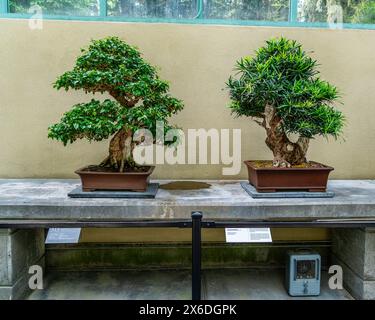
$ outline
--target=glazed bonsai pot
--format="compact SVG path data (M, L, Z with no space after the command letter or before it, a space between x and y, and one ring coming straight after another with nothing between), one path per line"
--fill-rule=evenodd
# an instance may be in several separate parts
M81 179L83 191L106 190L121 190L136 191L141 192L146 191L150 176L155 168L154 166L146 167L149 168L145 171L139 172L115 172L92 170L90 172L90 166L75 171L75 173L79 175Z
M255 187L258 192L296 191L325 192L327 185L329 173L334 169L331 167L315 162L309 162L309 166L305 166L286 168L281 168L269 166L259 166L259 163L264 163L267 161L252 160L244 162L248 169L249 183Z

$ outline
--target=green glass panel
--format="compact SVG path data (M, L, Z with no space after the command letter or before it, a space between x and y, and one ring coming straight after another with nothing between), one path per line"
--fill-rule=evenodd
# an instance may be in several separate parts
M9 9L10 13L32 13L36 12L49 15L63 15L86 16L97 16L99 13L99 0L9 0Z
M157 18L192 19L198 14L198 1L194 0L108 0L107 3L108 16L120 16L134 18Z
M204 0L204 4L203 17L210 19L224 19L247 20L279 21L287 21L289 16L290 0Z
M375 24L375 0L298 0L298 21L303 22L317 22L340 23L369 24Z

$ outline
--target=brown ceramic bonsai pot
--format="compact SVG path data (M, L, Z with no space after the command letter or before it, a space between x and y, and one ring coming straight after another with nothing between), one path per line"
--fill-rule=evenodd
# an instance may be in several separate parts
M256 188L258 192L294 191L325 192L326 190L329 173L334 169L331 167L315 162L309 162L310 165L305 167L299 167L283 168L268 166L259 166L259 163L267 161L244 161L248 169L249 182Z
M140 172L112 172L92 170L90 171L89 165L74 172L79 175L81 179L83 191L106 190L125 190L143 192L141 191L146 191L150 176L155 168L154 166L147 167L148 170Z

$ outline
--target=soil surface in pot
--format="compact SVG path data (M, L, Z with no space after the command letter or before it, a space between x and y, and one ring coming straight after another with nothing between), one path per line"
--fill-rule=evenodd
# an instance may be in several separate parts
M274 168L273 166L273 162L270 160L257 160L255 161L250 161L248 162L252 164L257 168ZM292 165L291 168L325 168L327 167L319 163L311 161L305 163L297 165Z
M110 167L103 167L96 165L92 165L85 168L81 171L94 172L104 172L115 173L119 173L119 171L114 169ZM123 172L129 172L127 173L138 172L146 172L151 168L148 166L144 166L130 167L126 167L126 165Z
M161 189L170 190L192 190L205 189L210 188L211 185L207 183L194 181L176 181L174 182L168 183L160 186Z

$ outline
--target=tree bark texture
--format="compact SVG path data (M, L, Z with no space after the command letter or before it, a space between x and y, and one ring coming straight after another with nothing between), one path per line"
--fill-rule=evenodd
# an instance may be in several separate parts
M117 132L112 138L110 142L109 149L109 155L101 164L101 166L108 166L112 167L120 172L124 171L126 163L132 163L132 153L133 147L132 136L132 131L123 128Z
M273 161L273 166L278 167L288 167L301 164L306 163L306 155L309 144L309 138L301 137L295 142L291 142L282 127L282 119L277 115L274 107L268 104L265 108L264 120L262 124L266 131L267 136L266 141L266 145L270 148L273 153L274 158Z

